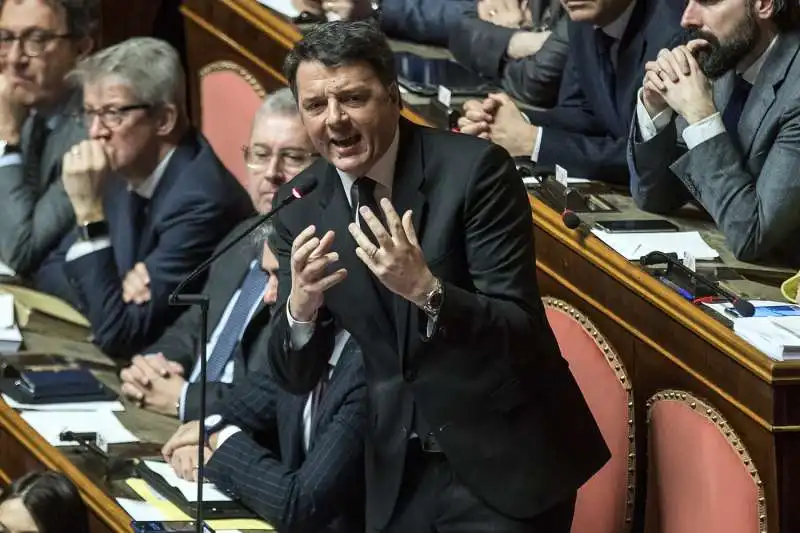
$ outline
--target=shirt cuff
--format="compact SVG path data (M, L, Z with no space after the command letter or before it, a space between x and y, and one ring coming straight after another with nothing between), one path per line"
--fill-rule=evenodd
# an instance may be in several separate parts
M237 433L241 432L240 428L236 426L230 425L225 427L219 431L219 435L217 439L216 448L214 451L218 450L224 443L224 442Z
M22 165L22 156L18 153L9 153L11 154L6 154L0 157L0 167L10 166L17 165Z
M642 142L646 142L653 138L669 124L673 116L673 110L669 107L659 113L654 117L651 118L643 102L642 93L643 89L640 88L637 97L637 102L636 111L637 121L642 140Z
M702 143L725 132L726 128L719 112L718 112L692 125L687 126L683 131L682 135L688 149L690 150Z
M286 312L290 329L290 336L291 348L294 350L300 350L307 344L313 335L315 327L315 322L313 321L305 322L299 321L293 318L289 310L289 298L286 305Z
M182 387L178 407L178 415L181 422L185 422L185 408L186 398L188 391L189 383L185 382Z
M96 239L87 241L78 241L71 245L66 254L65 260L69 262L80 258L91 253L96 252L111 247L111 243L110 238L106 237Z
M534 147L531 156L531 160L534 162L538 162L544 128L538 126L538 130Z

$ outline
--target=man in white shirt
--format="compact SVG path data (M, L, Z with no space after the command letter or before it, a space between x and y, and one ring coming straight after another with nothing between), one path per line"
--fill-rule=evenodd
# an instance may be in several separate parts
M203 293L210 296L207 348L208 374L207 395L210 413L215 404L224 400L234 384L266 363L263 357L259 357L259 348L265 345L265 325L269 322L271 310L277 296L276 259L266 244L272 227L265 223L264 228L239 243L221 257L211 268ZM161 337L132 359L132 364L121 372L123 394L148 409L185 420L197 419L200 405L198 375L197 344L201 325L199 308L192 308L184 313ZM264 214L272 209L274 195L280 185L292 179L316 158L316 153L298 115L296 104L289 89L281 89L269 95L254 116L249 143L243 151L248 171L248 189L253 204L259 214ZM220 244L218 249L223 248L254 223L252 217L239 225ZM145 298L146 285L141 284L131 289L134 296Z
M558 102L550 111L530 111L527 118L506 94L493 94L483 101L473 100L464 103L464 115L458 122L461 132L486 138L504 147L514 157L529 158L540 165L564 167L570 175L614 183L628 183L628 171L625 158L627 134L635 109L635 96L647 60L655 57L658 50L669 45L680 31L679 22L680 13L674 2L655 0L593 0L586 2L563 2L568 16L569 50Z
M638 93L636 115L629 139L630 187L635 202L641 209L661 213L671 212L692 199L701 204L715 220L732 252L742 260L757 260L773 255L798 267L800 258L792 241L800 223L797 205L800 195L796 170L800 160L796 131L800 128L800 54L800 32L790 28L790 5L781 0L763 2L722 0L713 5L690 0L683 15L682 25L690 31L687 44L659 52L657 59L647 64L642 87Z
M226 170L202 135L191 127L186 109L184 76L177 53L168 43L150 38L135 38L103 50L82 61L70 76L83 90L83 117L90 139L74 145L64 157L62 179L77 225L41 265L33 281L37 289L61 297L88 317L95 343L110 356L128 358L156 339L178 316L182 309L168 305L168 295L207 256L233 227L252 213L252 203L238 181ZM148 300L134 301L126 297L125 280L143 264L147 270Z

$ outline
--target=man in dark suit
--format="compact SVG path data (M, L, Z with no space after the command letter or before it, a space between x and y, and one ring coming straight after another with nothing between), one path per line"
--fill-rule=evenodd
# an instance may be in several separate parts
M504 147L515 157L529 157L540 165L562 165L571 175L615 183L628 184L628 169L625 156L628 129L635 110L635 99L646 61L653 58L679 34L680 6L676 0L590 0L586 2L565 2L564 6L570 19L568 31L569 51L557 105L551 111L531 112L528 121L506 94L490 95L484 102L473 100L464 104L465 116L458 121L462 132L487 138Z
M74 225L74 214L60 179L62 155L74 144L86 138L86 132L81 123L71 118L82 106L82 96L66 83L65 76L92 48L92 35L97 24L97 0L61 2L43 2L39 0L0 1L0 158L0 260L24 278L33 273L45 257Z
M320 24L309 30L287 58L285 69L310 137L323 157L295 179L315 179L319 186L301 202L290 205L276 217L273 248L279 260L279 306L270 324L269 355L274 378L291 393L309 392L324 373L338 323L355 337L364 351L370 417L366 443L367 515L369 531L460 531L569 532L577 489L609 458L607 448L549 328L537 288L532 226L527 196L506 150L480 139L416 126L400 118L401 105L392 50L378 28L368 22Z
M695 37L689 44L660 52L657 59L648 64L630 137L631 193L639 208L665 214L692 200L701 204L715 220L732 252L742 260L778 259L798 268L800 261L795 235L800 227L800 188L796 174L800 158L796 133L800 125L800 33L790 21L794 3L776 0L759 3L722 0L712 6L693 0L689 0L681 22Z
M210 381L207 385L208 412L213 412L214 404L224 402L235 384L240 384L246 376L266 364L266 357L258 351L264 346L271 309L277 296L277 260L265 243L272 227L267 223L251 237L241 241L217 260L211 267L203 292L210 297L207 348ZM195 306L185 312L158 340L132 359L132 364L119 373L123 381L122 393L145 408L185 420L196 420L199 415L200 399L199 368L197 358L197 347L201 316L199 307ZM289 88L283 88L268 96L254 117L250 138L245 154L248 172L248 189L253 204L260 215L272 210L272 200L280 185L290 180L311 163L317 154L299 118L296 104ZM249 218L231 232L220 244L218 249L225 248L255 222Z
M214 250L219 241L237 224L253 211L246 192L223 166L201 134L191 128L184 103L184 77L177 54L167 43L151 38L134 38L102 51L83 61L73 74L83 88L85 119L90 139L74 146L64 157L63 181L79 226L64 238L60 247L47 258L35 277L36 288L63 298L88 317L96 344L112 356L129 357L156 339L182 310L168 305L168 295L185 276ZM145 291L130 293L131 279L144 278Z
M363 452L366 422L365 386L361 350L347 331L338 331L328 362L330 367L310 394L294 395L280 389L265 369L249 375L246 381L238 386L227 402L218 405L219 411L207 418L208 447L204 450L206 457L205 477L230 492L282 533L351 533L364 531ZM170 462L178 475L189 480L195 480L198 452L198 425L194 422L182 426L163 448L165 460ZM274 440L275 444L264 446L263 439Z

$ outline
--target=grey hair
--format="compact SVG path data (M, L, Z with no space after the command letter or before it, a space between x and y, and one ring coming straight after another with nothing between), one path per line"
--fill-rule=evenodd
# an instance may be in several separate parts
M100 0L45 0L45 3L55 9L62 9L66 20L68 32L72 38L79 39L86 37L94 37L99 26L100 14ZM0 0L0 10L6 2L11 0Z
M254 246L260 246L266 241L270 249L274 249L272 244L272 240L274 237L276 232L272 221L268 220L260 225L251 235L251 241Z
M273 92L267 95L254 116L253 125L254 126L265 117L274 114L293 117L299 115L297 104L291 91L288 87L284 87Z
M100 51L82 60L67 77L71 82L83 86L107 78L117 78L123 83L130 86L140 103L152 105L174 104L183 118L187 116L185 75L177 51L166 41L149 37L135 37Z

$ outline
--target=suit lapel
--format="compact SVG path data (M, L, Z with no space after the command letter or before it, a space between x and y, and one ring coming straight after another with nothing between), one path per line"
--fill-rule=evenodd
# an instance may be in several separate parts
M413 223L419 242L423 242L424 223L427 207L425 195L420 191L424 181L424 165L421 140L415 126L402 119L400 126L400 139L392 192L392 202L395 209L401 217L406 211L411 210ZM412 317L417 315L411 311L412 304L404 298L396 297L394 309L396 324L397 345L402 362L409 347L406 344L408 337L409 324Z
M278 401L278 418L279 424L285 424L285 430L279 430L282 463L293 469L299 468L303 461L305 454L303 438L303 417L305 404L309 395L292 395L281 391Z
M56 178L60 177L63 154L67 152L71 147L87 138L87 132L82 122L73 115L82 105L82 95L80 91L76 91L72 95L62 111L62 115L54 130L50 133L42 154L40 176L41 184L46 187L53 178L53 173L57 174Z
M334 231L336 236L332 247L339 255L339 266L345 268L348 273L347 279L342 283L328 290L328 300L341 302L341 312L366 323L362 331L379 332L378 338L391 339L395 329L380 304L373 280L373 275L357 256L355 252L356 245L347 228L351 221L351 211L338 174L332 165L326 164L323 171L325 174L323 180L324 194L320 194L320 206L322 210L321 227L318 231L319 237L329 230Z
M756 80L753 89L742 113L738 128L745 156L750 154L760 125L765 122L764 118L774 104L777 90L783 82L790 67L794 61L800 47L800 34L794 33L784 33L779 36L762 67Z

